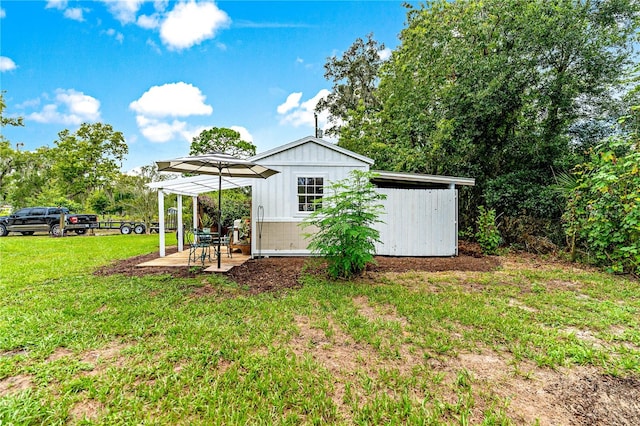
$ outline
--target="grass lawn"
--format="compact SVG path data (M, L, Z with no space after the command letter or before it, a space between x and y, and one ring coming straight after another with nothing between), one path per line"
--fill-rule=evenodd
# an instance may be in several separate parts
M158 236L117 235L60 238L40 237L0 237L0 424L190 424L461 424L637 424L640 407L640 284L635 280L534 258L505 257L501 269L491 272L388 273L349 283L334 283L303 274L301 289L255 295L223 276L204 274L195 278L100 276L91 273L111 261L157 250ZM198 290L206 285L217 290L204 294Z

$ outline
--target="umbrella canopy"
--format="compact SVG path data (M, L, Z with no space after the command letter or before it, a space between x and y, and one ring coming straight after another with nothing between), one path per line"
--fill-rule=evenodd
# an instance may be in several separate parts
M244 159L237 158L224 153L210 153L202 155L182 157L169 160L161 161L156 162L159 171L199 174L205 174L218 176L235 177L258 178L267 178L279 172L269 168Z
M218 196L218 227L219 233L222 229L221 222L221 199L222 177L249 178L260 178L264 179L280 172L244 159L237 158L224 153L215 152L201 155L182 157L174 159L162 161L157 161L158 171L175 172L198 174L215 175L219 177ZM219 269L221 265L220 247L221 243L221 235L219 235L217 246L217 264Z

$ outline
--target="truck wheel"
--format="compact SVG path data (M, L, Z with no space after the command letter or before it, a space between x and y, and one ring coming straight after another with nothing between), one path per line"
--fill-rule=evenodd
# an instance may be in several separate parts
M30 236L34 234L34 231L22 231L21 234L25 236Z
M135 234L144 234L146 229L144 225L142 224L137 224L134 228L133 230Z
M74 232L78 235L83 235L87 232L86 231L85 229L79 229Z
M55 224L51 226L50 230L50 234L55 237L59 237L62 236L62 231L59 225L60 224Z
M4 224L0 223L0 237L2 237L7 236L9 232L7 230L6 226Z
M125 224L121 226L120 229L121 234L129 235L132 231L131 225Z

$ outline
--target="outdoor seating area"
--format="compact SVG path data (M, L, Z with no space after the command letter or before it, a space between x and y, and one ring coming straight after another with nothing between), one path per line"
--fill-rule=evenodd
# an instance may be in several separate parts
M200 263L204 266L206 260L211 261L213 252L213 259L223 253L223 247L226 252L226 256L232 258L232 253L230 245L230 235L220 236L217 232L212 232L208 229L196 229L194 230L185 232L185 243L189 250L189 255L188 259L189 265Z
M193 259L193 254L190 248L185 244L184 251L171 254L138 264L137 267L175 267L177 268L202 267L204 272L227 272L236 266L240 266L252 257L249 255L244 255L240 253L236 253L225 255L225 249L221 249L222 254L220 268L218 268L217 261L215 254L215 248L211 247L201 247L196 254L196 263ZM206 250L210 250L210 258L206 251L204 257L200 257L200 250Z

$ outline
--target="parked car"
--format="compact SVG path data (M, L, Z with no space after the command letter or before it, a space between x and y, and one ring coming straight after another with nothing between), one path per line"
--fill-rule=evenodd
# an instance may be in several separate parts
M60 216L64 213L64 232L73 231L77 234L85 234L89 229L93 229L98 227L97 215L91 214L72 214L68 209L61 207L30 207L18 210L10 215L0 217L0 236L5 236L12 232L18 232L24 235L32 235L36 232L47 232L54 236L60 236L62 232L60 225Z

